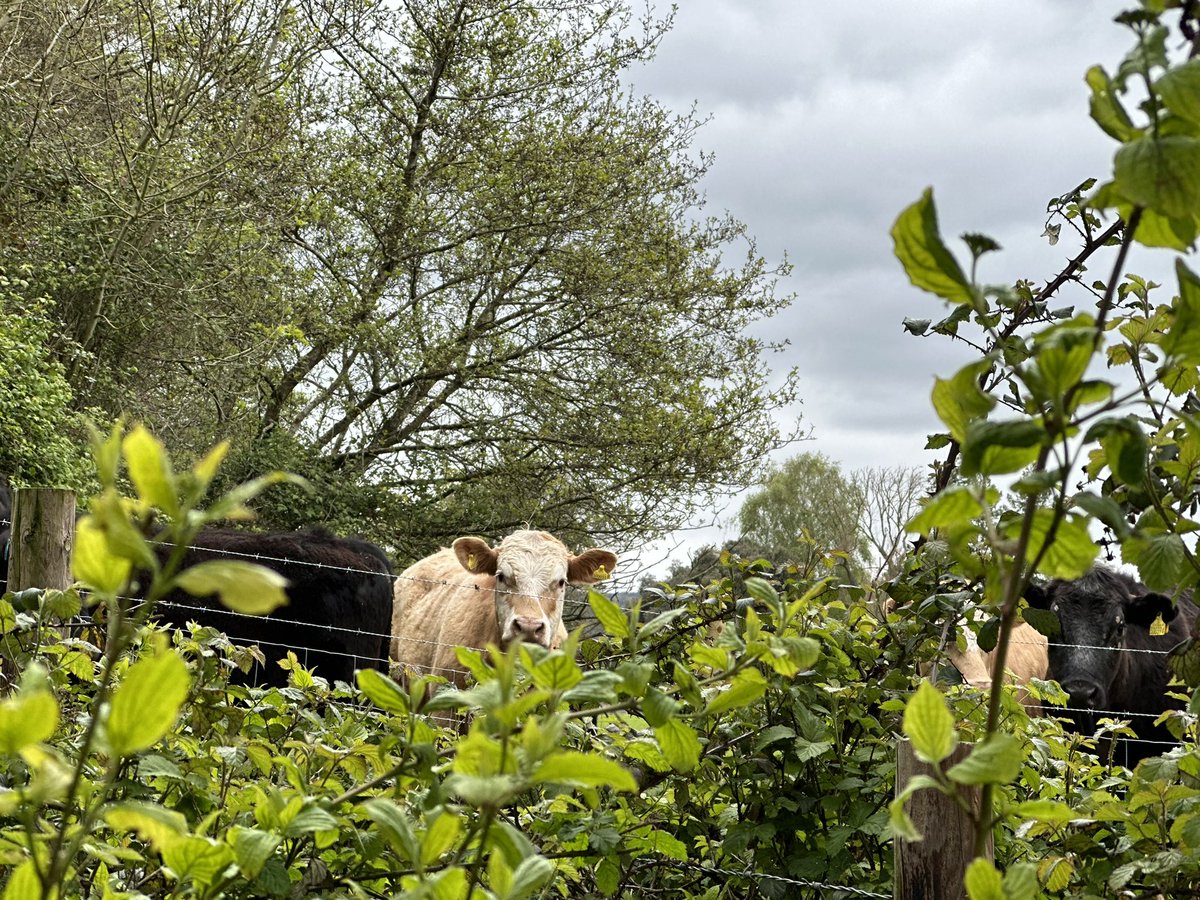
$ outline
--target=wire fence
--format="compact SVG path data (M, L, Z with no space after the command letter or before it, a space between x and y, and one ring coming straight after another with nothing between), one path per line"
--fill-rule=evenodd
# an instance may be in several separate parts
M469 574L460 579L448 580L382 572L377 570L226 548L196 547L197 551L209 556L225 556L275 567L298 566L369 578L383 578L394 584L405 581L431 588L449 588L479 592L496 590L497 594L543 601L543 596L501 588ZM486 647L441 641L424 636L358 628L351 625L319 624L288 616L285 606L268 617L274 625L292 626L313 635L373 638L389 646L413 645L486 652ZM280 658L291 650L306 669L309 652L368 665L386 662L396 671L403 661L372 659L323 644L274 641L260 637L250 639L227 631L226 635L232 644L245 647L256 646L278 650ZM1154 720L1162 714L1029 703L1029 708L1047 715L1079 715L1095 719ZM162 599L157 604L182 612L208 616L218 612L223 621L261 622L263 617L196 602L187 603L174 599ZM1109 652L1166 656L1169 650L1046 642L1016 638L1010 644L1037 647L1070 647ZM451 677L462 674L462 668L423 662L419 668L426 673ZM577 619L595 621L589 601L565 597L561 604L584 611ZM1174 743L1125 736L1126 741L1169 747ZM609 663L627 657L627 652L599 658L592 663ZM688 628L695 629L726 620L719 617L711 620L689 623ZM167 549L175 545L165 542L150 542ZM11 525L10 521L0 518L0 528ZM84 619L71 623L78 628L85 625ZM123 598L136 605L142 598ZM666 608L664 604L652 607L651 611ZM732 616L735 610L724 610Z

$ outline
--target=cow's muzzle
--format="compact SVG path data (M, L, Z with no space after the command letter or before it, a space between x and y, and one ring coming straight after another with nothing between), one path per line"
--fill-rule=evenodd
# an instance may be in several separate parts
M519 641L539 644L548 647L549 643L550 633L544 618L518 616L513 619L510 634L510 641Z

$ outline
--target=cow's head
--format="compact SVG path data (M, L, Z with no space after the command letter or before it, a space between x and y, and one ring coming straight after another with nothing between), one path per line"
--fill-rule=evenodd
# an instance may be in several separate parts
M527 641L550 647L559 640L566 584L589 584L608 577L616 567L618 557L610 551L592 548L573 556L561 541L546 532L523 530L509 535L494 549L482 538L464 537L453 542L453 550L463 567L474 573L494 576L496 609L501 643L504 647L515 641Z
M1097 718L1110 708L1110 691L1126 662L1120 648L1127 647L1135 629L1144 633L1134 646L1145 646L1151 624L1160 615L1165 623L1175 618L1176 609L1169 597L1149 591L1144 585L1121 573L1098 567L1074 581L1055 580L1046 585L1031 585L1025 595L1031 606L1050 610L1057 614L1062 631L1049 645L1049 674L1068 692L1071 717L1082 731L1094 730Z

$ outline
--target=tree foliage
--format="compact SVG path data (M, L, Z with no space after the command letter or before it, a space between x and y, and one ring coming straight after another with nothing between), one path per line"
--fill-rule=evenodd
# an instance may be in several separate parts
M276 466L300 472L318 487L316 498L282 491L263 503L265 521L282 526L313 520L365 528L410 556L464 530L500 532L529 520L567 534L651 535L669 530L710 497L746 483L781 436L772 414L793 398L793 380L767 386L767 345L742 335L744 327L781 308L774 276L742 225L727 215L705 216L697 186L710 161L691 147L700 123L623 89L620 73L651 54L670 20L635 22L624 0L502 3L485 0L391 6L308 0L177 6L156 0L101 0L79 9L55 2L14 12L15 39L0 60L4 94L0 157L14 162L0 173L0 265L19 257L32 265L31 290L48 296L65 338L56 345L80 405L130 413L151 424L170 446L196 454L221 437L233 440L230 482Z
M44 299L27 302L22 295L29 285L23 280L6 274L0 269L0 473L6 473L16 484L63 487L77 486L80 482L83 461L79 446L82 425L71 411L72 394L62 367L48 349L54 333L54 324L46 312ZM0 563L7 567L6 557Z
M869 548L860 525L866 510L866 497L852 479L843 475L839 464L818 453L805 452L794 456L770 470L761 488L747 497L739 511L741 538L753 547L755 552L779 564L793 563L809 574L832 551L844 555L843 573L850 577L858 576L866 565Z

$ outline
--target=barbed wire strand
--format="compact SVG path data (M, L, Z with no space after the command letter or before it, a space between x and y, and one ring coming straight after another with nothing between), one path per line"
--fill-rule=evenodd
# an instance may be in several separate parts
M757 881L769 881L816 890L829 891L840 891L856 897L867 898L871 900L891 900L892 896L851 886L834 884L753 871L748 869L740 871L721 867L709 866L673 859L659 853L662 864L669 868L680 868L728 878L736 878Z

